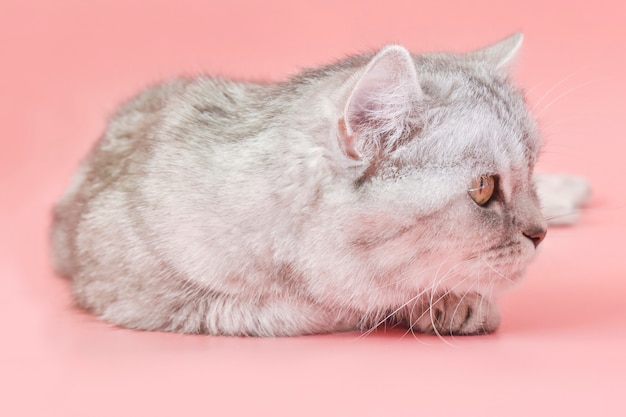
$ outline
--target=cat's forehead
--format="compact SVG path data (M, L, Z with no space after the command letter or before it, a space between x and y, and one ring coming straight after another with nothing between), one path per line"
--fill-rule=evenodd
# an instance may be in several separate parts
M440 54L416 60L416 67L421 76L420 82L426 97L426 127L433 130L426 133L434 136L433 141L439 152L446 151L448 157L466 161L479 169L530 171L534 165L541 145L536 125L526 105L523 94L511 83L506 74L488 66L467 61L457 56Z

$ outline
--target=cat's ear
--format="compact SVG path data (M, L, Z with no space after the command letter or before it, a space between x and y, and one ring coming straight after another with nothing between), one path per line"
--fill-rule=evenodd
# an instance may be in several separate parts
M499 69L508 67L513 62L521 47L523 42L523 34L520 31L497 43L482 49L469 53L469 56L476 59L490 63L493 66Z
M357 160L367 156L374 157L373 152L387 152L395 147L397 143L407 136L410 121L422 96L414 63L409 52L401 46L393 45L384 48L372 58L352 88L344 107L343 118L339 121L341 138L346 154Z

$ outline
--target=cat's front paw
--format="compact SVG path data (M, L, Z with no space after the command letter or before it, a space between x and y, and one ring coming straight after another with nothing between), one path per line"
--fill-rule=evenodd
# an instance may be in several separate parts
M551 225L566 225L574 223L578 219L581 207L588 203L590 197L591 191L589 183L583 178L565 174L536 174L534 178L538 196L540 201L543 215L547 222Z
M499 311L496 305L486 297L476 293L457 294L451 292L423 298L421 302L406 307L397 315L403 325L416 332L443 335L471 335L493 333L497 328L500 321Z

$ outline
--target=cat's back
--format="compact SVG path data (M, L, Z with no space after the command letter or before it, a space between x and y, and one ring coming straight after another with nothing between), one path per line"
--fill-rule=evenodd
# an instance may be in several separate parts
M271 85L212 77L201 76L193 78L180 78L149 87L120 107L113 117L103 139L114 140L119 137L134 140L157 140L161 139L184 140L190 136L206 138L211 133L223 133L226 139L245 122L250 114L263 115L267 97L271 96Z
M249 82L240 82L208 77L174 79L145 89L119 107L110 119L107 129L75 173L70 186L55 207L52 234L56 269L63 275L70 275L73 268L71 259L76 247L75 239L80 225L96 209L118 211L140 203L137 192L144 186L146 175L150 170L164 172L173 168L166 165L181 162L174 159L182 153L208 159L209 155L220 151L214 148L243 140L263 123L263 102L267 86ZM258 119L250 118L249 114L256 114Z
M241 82L209 77L179 78L148 87L119 107L111 118L104 134L82 164L79 172L74 179L74 185L66 194L78 191L79 185L90 185L81 191L91 194L111 185L123 174L142 173L142 166L150 159L156 156L155 148L189 147L189 142L200 142L195 144L210 150L211 144L241 139L252 134L261 122L254 124L250 114L255 114L262 119L267 86L250 82Z

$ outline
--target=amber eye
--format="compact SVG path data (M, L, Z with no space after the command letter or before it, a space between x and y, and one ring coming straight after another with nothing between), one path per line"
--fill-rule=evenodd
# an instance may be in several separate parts
M495 189L495 184L496 180L494 175L482 175L472 181L468 192L472 199L480 206L482 206L488 203L492 197Z

